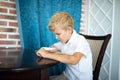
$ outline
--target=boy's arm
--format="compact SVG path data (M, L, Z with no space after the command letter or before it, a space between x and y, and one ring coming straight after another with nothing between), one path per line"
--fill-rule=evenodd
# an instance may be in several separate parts
M64 54L65 53L59 54L49 54L49 53L44 57L52 59L59 61L63 63L70 64L74 65L77 64L83 55L84 54L79 53L81 52L77 52L72 55Z
M40 55L45 58L53 59L59 61L63 63L70 64L77 64L83 55L83 54L79 52L75 52L73 55L63 54L65 53L57 54L57 52L53 54L48 51L44 50L46 49L41 48L41 49L37 51L37 55Z

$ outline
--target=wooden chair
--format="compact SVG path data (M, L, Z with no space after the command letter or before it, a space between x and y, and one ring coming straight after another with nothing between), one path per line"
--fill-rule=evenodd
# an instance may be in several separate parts
M92 52L93 58L93 80L98 80L101 66L105 52L109 41L111 37L111 34L103 35L105 36L94 36L90 35L80 34L83 35L85 37L90 45L90 47Z

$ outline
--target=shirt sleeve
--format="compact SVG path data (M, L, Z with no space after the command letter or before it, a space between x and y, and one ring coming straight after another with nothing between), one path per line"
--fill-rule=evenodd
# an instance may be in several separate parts
M89 45L87 41L84 37L81 37L78 43L77 44L75 51L76 52L81 52L86 58L88 54L89 54L90 50L90 49Z
M63 44L60 42L53 44L60 52L62 49Z

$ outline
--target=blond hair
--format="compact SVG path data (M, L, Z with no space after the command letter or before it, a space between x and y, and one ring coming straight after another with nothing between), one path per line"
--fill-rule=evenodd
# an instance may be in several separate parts
M65 28L69 27L73 28L73 25L74 23L72 18L68 13L64 12L58 12L54 14L51 18L48 25L49 30L54 31L56 27L57 28L58 27L62 29L67 29Z

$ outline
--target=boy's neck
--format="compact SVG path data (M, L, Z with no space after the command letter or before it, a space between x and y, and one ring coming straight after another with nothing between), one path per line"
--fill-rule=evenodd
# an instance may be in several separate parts
M66 44L70 39L73 33L73 31L72 29L69 39L64 43Z

